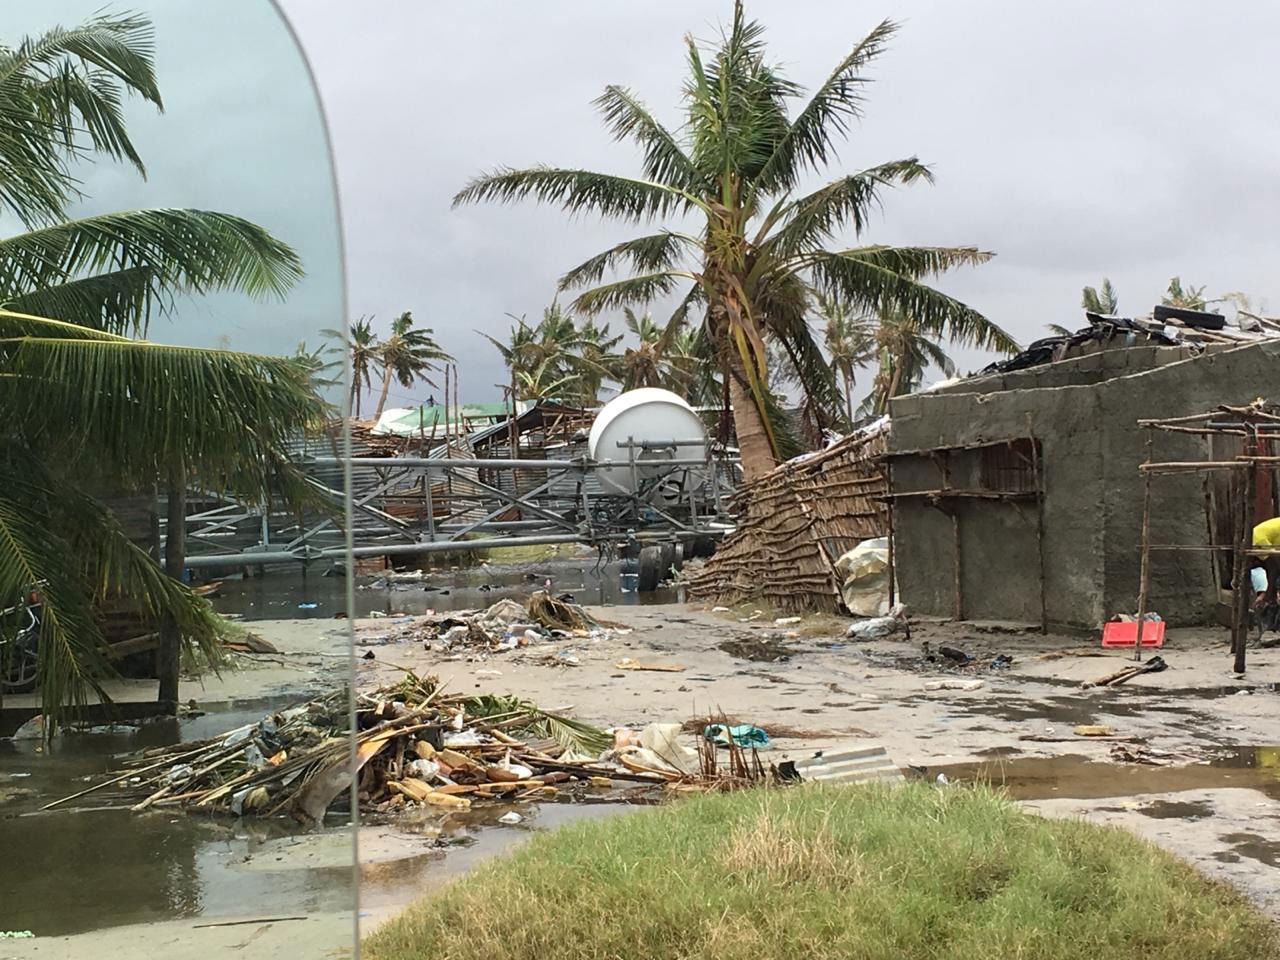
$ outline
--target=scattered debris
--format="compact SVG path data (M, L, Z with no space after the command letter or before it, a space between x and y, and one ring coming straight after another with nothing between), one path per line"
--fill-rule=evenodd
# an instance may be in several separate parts
M1098 679L1090 683L1085 683L1084 686L1113 686L1125 683L1134 677L1142 674L1160 672L1167 669L1167 663L1158 655L1141 664L1135 664Z
M749 724L743 724L728 726L721 724L707 725L703 730L703 737L723 745L728 745L730 738L738 747L750 747L767 746L771 740L765 730L757 726Z
M910 628L907 618L905 608L902 604L897 604L890 615L856 621L850 625L845 635L851 639L862 640L878 639L900 633L910 640Z
M980 679L965 680L953 679L944 679L942 680L927 681L924 686L927 691L949 690L972 691L982 688L986 682Z
M793 768L799 777L806 780L838 782L853 782L873 780L901 780L903 775L900 769L891 762L884 747L879 744L860 744L855 746L844 747L816 752L807 758L794 761Z
M798 651L786 646L776 639L768 637L745 636L739 639L724 641L717 645L719 649L739 659L761 662L785 662Z
M784 626L798 624L802 622L804 618L797 616L785 617L774 619L774 626Z
M669 672L682 672L686 668L682 665L638 661L632 658L624 658L616 662L614 666L618 669L644 671Z
M1073 733L1078 736L1095 738L1100 737L1109 737L1114 735L1114 729L1108 725L1085 724L1073 726Z

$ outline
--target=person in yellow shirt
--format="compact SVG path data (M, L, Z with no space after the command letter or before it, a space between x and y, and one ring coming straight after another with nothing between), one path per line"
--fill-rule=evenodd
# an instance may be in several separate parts
M1251 569L1261 566L1265 570L1267 582L1263 603L1263 607L1275 604L1277 600L1277 590L1280 586L1280 552L1274 555L1252 558ZM1254 546L1280 550L1280 516L1257 524L1252 530L1252 541Z

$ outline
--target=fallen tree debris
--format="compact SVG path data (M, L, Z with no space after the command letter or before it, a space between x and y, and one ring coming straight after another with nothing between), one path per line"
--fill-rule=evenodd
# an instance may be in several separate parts
M1127 682L1135 677L1143 674L1159 672L1167 669L1167 663L1158 655L1143 663L1130 666L1083 685L1085 686L1116 686Z

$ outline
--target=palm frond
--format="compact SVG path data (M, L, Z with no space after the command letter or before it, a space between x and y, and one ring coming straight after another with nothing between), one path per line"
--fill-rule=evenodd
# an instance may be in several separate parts
M0 358L9 376L0 377L0 403L26 438L78 452L81 459L109 464L123 478L146 478L164 475L173 464L182 464L212 490L243 488L246 495L260 494L280 480L276 473L287 460L277 447L286 438L300 435L323 419L323 404L311 391L309 369L297 360L166 345L124 338L52 320L0 311Z
M814 193L791 202L781 214L785 224L771 237L761 243L775 255L784 257L830 240L846 224L851 225L855 236L862 235L868 224L868 213L880 205L879 191L883 187L910 183L918 179L932 182L932 172L915 157L886 163L834 181Z
M560 291L599 282L607 270L615 269L621 264L629 264L631 270L648 273L671 267L676 263L683 248L694 243L693 238L670 231L664 231L622 242L566 272L560 279L557 286Z
M675 138L627 88L610 84L595 102L616 140L632 139L644 149L644 171L647 179L681 188L687 191L700 192L702 177Z
M493 173L475 178L453 198L454 207L469 203L492 201L508 203L531 197L539 202L557 203L570 213L594 212L603 216L635 221L701 206L696 198L678 189L656 182L579 170L539 166L523 170L501 168Z
M861 86L869 81L859 73L883 51L898 26L886 19L864 37L836 67L797 116L752 184L752 192L770 193L793 189L804 171L819 169L833 158L832 145L836 137L847 135L850 123L861 115Z
M156 282L156 272L149 266L138 266L48 286L14 297L0 306L16 312L68 320L101 330L120 331L133 330L146 333L155 305L168 300Z
M29 226L62 218L68 201L78 195L70 163L91 151L131 163L142 173L143 163L129 136L123 114L124 94L136 94L160 108L162 104L155 77L153 30L149 20L143 16L101 14L74 28L55 27L38 37L24 39L16 48L0 49L0 201Z
M895 308L905 313L920 330L947 336L957 343L1009 353L1017 351L1018 345L1010 335L976 310L918 281L918 277L956 263L983 262L990 257L977 251L939 248L895 248L879 247L860 250L814 253L807 258L818 288L837 294L849 303L869 312Z
M252 296L283 296L304 273L296 253L255 223L228 214L197 210L160 209L127 211L68 221L0 240L0 298L10 300L44 291L90 274L115 273L120 288L129 283L146 308L131 326L138 327L153 306L163 312L171 308L176 293L198 294L225 289L241 291ZM122 273L140 267L150 273ZM103 314L103 319L120 320L118 316Z
M674 288L680 278L697 279L687 272L667 270L633 277L593 288L582 293L572 303L573 308L585 314L597 314L605 310L618 309L626 305L647 303L666 295Z

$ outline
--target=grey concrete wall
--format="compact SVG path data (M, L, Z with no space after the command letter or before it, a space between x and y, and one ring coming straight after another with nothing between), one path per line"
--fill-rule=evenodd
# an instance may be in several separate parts
M890 452L993 442L1027 437L1029 428L1041 441L1046 496L1044 541L1047 608L1050 622L1073 624L1101 619L1103 562L1100 502L1104 493L1098 394L1091 386L1078 386L987 394L924 394L892 400ZM967 617L1039 621L1040 577L1035 530L1035 503L1030 500L1020 503L972 501L960 505L962 582ZM953 532L949 518L920 500L898 500L895 504L895 561L903 599L915 613L950 617L954 610ZM926 457L911 457L894 461L894 492L938 487L936 470ZM976 453L954 455L958 465L952 486L976 486L976 473L962 464L979 462Z
M1098 383L1051 386L988 393L943 391L892 400L889 452L993 442L1027 436L1028 424L1041 442L1046 493L1044 543L1049 621L1090 627L1118 612L1136 610L1139 574L1142 484L1137 465L1145 458L1145 435L1136 420L1201 413L1221 403L1244 404L1275 389L1280 368L1280 342L1272 341L1215 351L1167 363L1181 348L1134 348L1134 358L1104 354L1054 364L1046 379L1054 385L1091 372L1120 374ZM1039 617L1039 578L1034 531L1011 504L983 501L961 505L962 588L968 617L1036 621ZM919 500L898 500L895 515L895 558L903 599L918 614L949 616L954 610L953 536L950 518ZM1150 608L1174 623L1206 620L1218 595L1207 553L1152 553ZM1159 477L1153 481L1152 542L1198 544L1208 542L1201 476ZM937 471L926 457L895 459L894 492L939 486ZM1205 459L1208 447L1202 440L1187 435L1157 434L1153 453L1156 460ZM964 455L957 453L953 486L972 486Z
M1088 354L1007 373L967 379L938 388L937 393L989 393L1021 389L1034 389L1064 386L1097 384L1113 378L1147 371L1160 366L1193 358L1205 353L1216 352L1230 348L1220 345L1207 345L1201 348L1147 345L1131 347L1109 347Z

